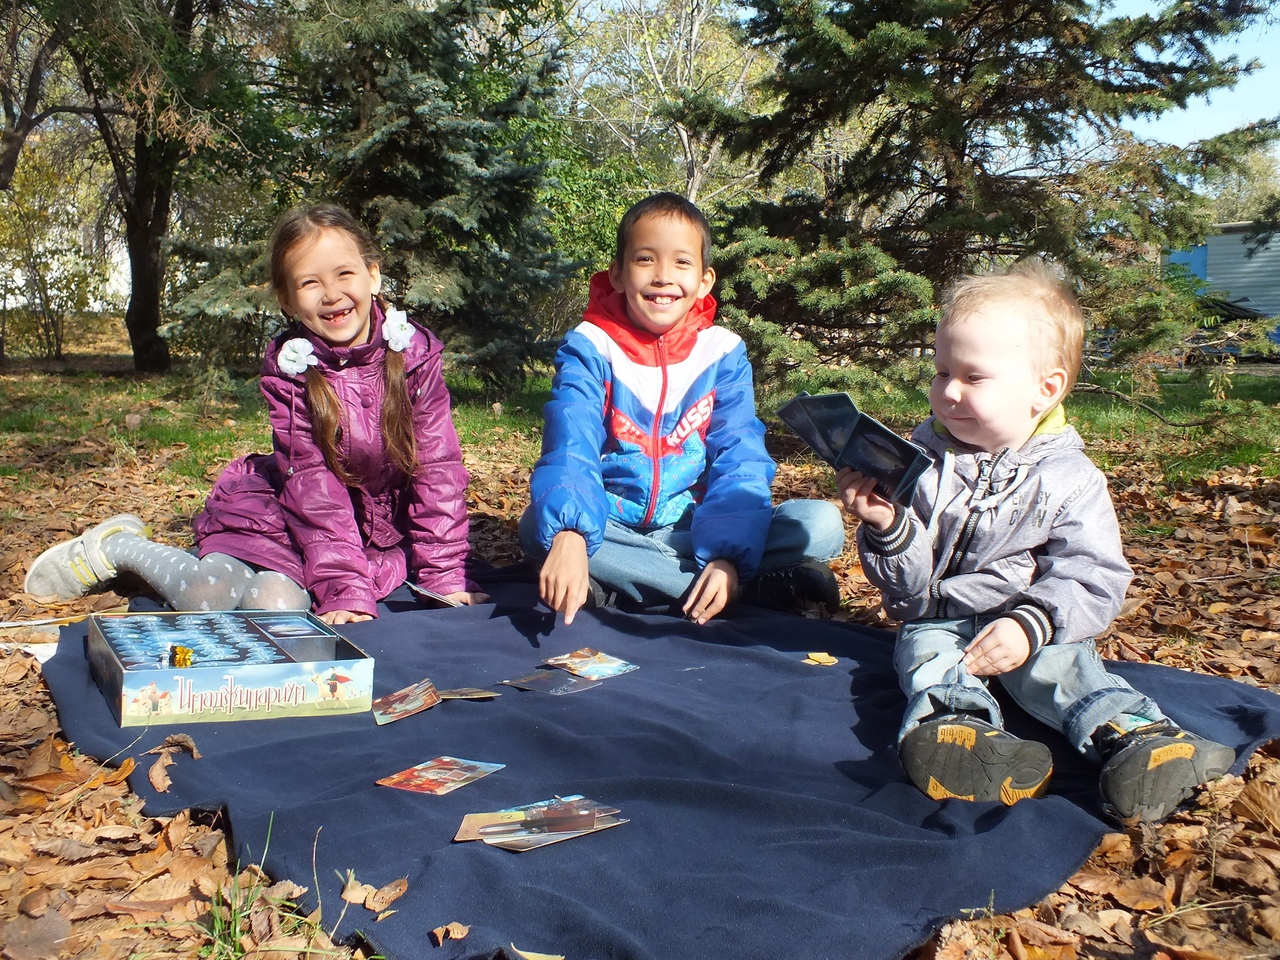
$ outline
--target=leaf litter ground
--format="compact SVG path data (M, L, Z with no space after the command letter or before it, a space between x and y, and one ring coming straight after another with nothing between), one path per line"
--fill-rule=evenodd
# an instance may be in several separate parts
M324 915L301 918L291 905L303 888L265 877L251 865L234 872L216 816L149 817L123 778L137 764L148 764L153 783L165 783L168 751L199 748L197 743L172 743L157 758L122 756L102 767L60 739L53 707L34 658L12 650L0 656L0 879L0 948L9 960L206 956L291 958L359 955L359 949L330 943ZM1193 960L1280 956L1280 742L1255 754L1243 778L1228 777L1202 790L1192 805L1161 825L1116 829L1063 887L1032 908L1005 917L975 904L972 916L946 925L912 960L983 958L1021 960L1141 957ZM1111 485L1136 577L1123 613L1100 643L1109 658L1160 663L1280 691L1280 482L1250 469L1219 471L1188 490L1170 491L1138 447L1109 446ZM103 593L62 605L43 602L20 592L27 563L45 547L114 512L134 512L153 525L157 539L184 546L207 487L166 480L162 465L184 453L179 447L133 447L124 458L107 435L37 445L13 434L0 435L0 459L21 471L38 471L42 483L19 485L11 475L0 476L0 501L8 506L0 543L0 620L79 615L123 606L129 594ZM516 522L527 500L527 470L514 443L467 451L472 538L477 554L498 565L517 560ZM833 563L846 601L841 618L872 626L890 627L852 549ZM830 497L832 480L826 466L798 457L783 457L776 497ZM3 641L54 642L57 627L4 630ZM389 908L383 896L374 903L324 905L324 910ZM441 925L473 918L440 917Z

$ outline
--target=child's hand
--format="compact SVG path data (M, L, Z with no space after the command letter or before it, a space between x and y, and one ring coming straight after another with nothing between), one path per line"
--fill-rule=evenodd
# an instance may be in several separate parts
M971 676L994 676L1006 673L1019 667L1025 663L1030 653L1030 641L1024 629L1017 621L1010 618L1000 618L983 629L966 648L963 663Z
M340 610L334 610L319 615L319 619L330 626L335 625L366 621L373 619L371 615L354 611Z
M539 589L541 600L554 611L563 612L565 625L571 624L578 610L585 604L589 589L588 568L588 559L585 539L575 530L563 530L557 533L539 574Z
M486 602L490 599L489 595L481 592L458 591L444 596L447 600L464 605L472 605Z
M708 563L697 578L682 609L683 613L696 624L702 624L713 618L724 609L737 593L738 577L736 566L728 559L720 558Z
M891 502L874 492L876 480L846 466L837 473L836 478L842 502L846 510L878 530L887 530L893 523L895 516L895 507Z

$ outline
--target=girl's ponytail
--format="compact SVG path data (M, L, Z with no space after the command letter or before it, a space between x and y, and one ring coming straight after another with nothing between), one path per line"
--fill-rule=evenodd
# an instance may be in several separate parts
M390 460L406 474L412 477L418 469L416 436L413 427L413 404L408 392L404 357L402 352L387 350L385 354L384 375L384 395L381 414L381 430Z
M357 486L360 481L347 469L339 452L342 426L342 408L337 396L323 375L315 365L307 369L305 376L305 400L311 421L313 436L322 453L325 463L338 479L348 486Z
M413 406L408 390L404 357L400 352L386 350L382 385L384 389L380 427L388 457L393 464L410 477L418 470L416 435L413 428ZM362 481L348 469L340 453L342 422L342 407L334 391L317 367L313 366L307 369L305 376L305 401L311 421L313 436L329 469L347 486L358 486Z

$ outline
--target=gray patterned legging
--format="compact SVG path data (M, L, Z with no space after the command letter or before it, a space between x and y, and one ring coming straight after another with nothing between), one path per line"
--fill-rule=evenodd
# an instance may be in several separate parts
M186 551L131 534L123 533L103 539L102 551L117 570L134 574L142 578L176 611L234 610L308 610L311 606L310 594L289 577L274 571L257 571L251 565L225 554L213 553L199 559Z

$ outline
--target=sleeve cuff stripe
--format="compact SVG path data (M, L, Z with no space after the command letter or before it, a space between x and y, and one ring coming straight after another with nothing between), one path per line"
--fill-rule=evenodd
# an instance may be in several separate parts
M893 556L904 552L914 539L914 530L903 512L898 512L891 526L886 531L878 531L870 527L866 528L868 539L876 548L878 552L885 556Z
M1012 610L1008 615L1017 620L1027 633L1034 652L1052 641L1053 633L1053 625L1047 613L1038 607L1030 605L1023 605Z

